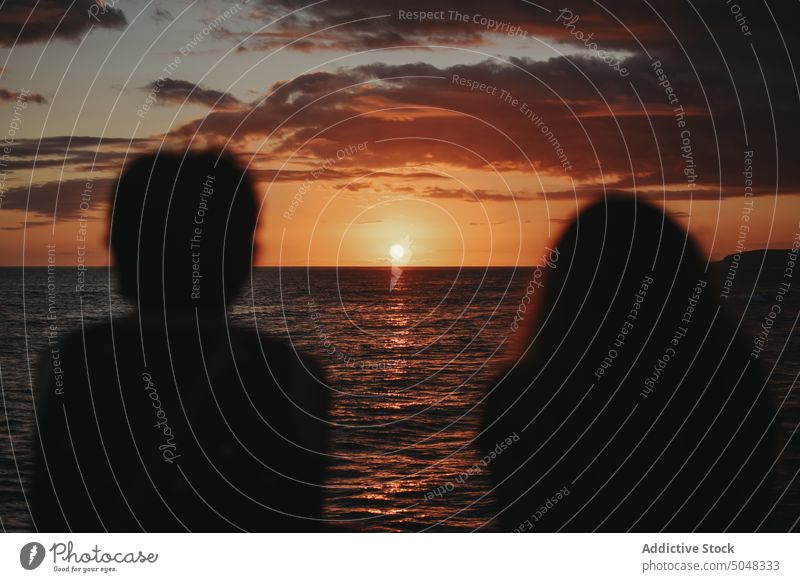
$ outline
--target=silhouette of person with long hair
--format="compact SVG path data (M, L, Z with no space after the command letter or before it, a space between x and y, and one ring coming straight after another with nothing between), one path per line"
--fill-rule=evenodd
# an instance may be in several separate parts
M153 154L135 159L119 178L110 215L109 241L122 294L137 305L133 316L117 317L74 333L59 343L63 377L42 374L37 404L38 452L32 510L38 531L305 531L321 529L323 480L327 460L329 395L318 365L291 347L228 322L228 306L247 279L253 254L258 208L251 179L227 153Z
M768 401L764 376L744 347L742 335L720 309L716 288L688 234L653 206L633 200L611 197L592 204L569 226L554 250L559 260L547 267L539 293L540 308L534 325L522 329L521 356L490 386L479 444L487 453L514 432L520 437L497 455L491 465L497 503L495 521L505 531L756 531L769 511L769 473L774 460L774 411Z

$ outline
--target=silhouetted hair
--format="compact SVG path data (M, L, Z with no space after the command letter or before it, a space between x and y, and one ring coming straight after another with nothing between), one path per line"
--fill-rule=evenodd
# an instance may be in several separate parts
M229 303L244 281L251 263L258 210L253 185L249 176L230 155L214 152L190 153L184 156L168 153L145 155L134 160L119 177L111 210L109 237L123 293L144 307L169 306L174 309L192 305L202 308L225 308L223 303Z

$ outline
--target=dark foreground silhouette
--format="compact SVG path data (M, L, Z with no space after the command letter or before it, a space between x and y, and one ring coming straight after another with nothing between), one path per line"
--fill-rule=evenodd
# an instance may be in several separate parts
M774 458L774 412L766 396L765 378L743 345L743 339L718 306L719 293L705 271L705 265L687 234L657 209L631 200L610 199L598 202L583 212L561 238L534 294L540 303L536 324L520 330L524 355L490 387L480 443L485 453L498 450L492 463L499 528L510 531L756 531L770 511L769 474ZM514 432L519 440L505 441Z
M249 274L257 211L251 180L229 157L205 154L147 156L136 160L120 177L111 216L109 238L122 291L139 307L133 317L111 320L74 333L59 344L62 373L58 378L45 366L40 383L37 408L38 452L32 511L38 531L231 531L305 531L321 529L322 480L326 469L328 393L317 365L288 346L228 324L225 309Z

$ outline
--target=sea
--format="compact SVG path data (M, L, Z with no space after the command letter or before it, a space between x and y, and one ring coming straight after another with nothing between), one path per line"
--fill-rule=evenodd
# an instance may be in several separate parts
M249 284L232 306L230 320L293 343L300 349L314 355L325 368L333 396L333 464L328 478L325 515L334 528L362 531L492 531L493 504L489 477L475 443L481 412L481 400L490 381L509 360L518 341L513 325L531 276L531 268L405 268L390 291L391 270L379 268L255 268ZM8 533L32 530L25 494L32 474L33 428L32 389L37 379L37 363L47 345L49 333L64 333L132 310L115 287L113 268L88 268L81 294L76 291L77 274L75 268L0 268L0 528ZM776 469L775 487L781 498L768 525L782 532L797 527L800 509L798 424L800 420L800 391L797 386L800 357L797 322L800 293L792 289L774 323L760 359L770 374L769 390L780 407L783 453ZM777 289L774 277L757 284L738 279L730 300L737 305L742 325L756 331L768 315ZM528 307L522 318L534 317Z

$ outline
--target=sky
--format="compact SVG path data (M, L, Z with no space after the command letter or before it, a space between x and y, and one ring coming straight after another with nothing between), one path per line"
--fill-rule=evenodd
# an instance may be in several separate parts
M610 194L650 199L688 229L708 257L715 260L739 250L789 247L800 231L800 169L797 137L800 94L796 72L800 3L739 0L545 1L353 2L334 0L164 1L0 0L0 265L108 264L107 219L116 176L137 153L211 147L227 149L254 174L261 206L256 265L389 265L392 245L403 244L409 265L533 265L584 204Z

